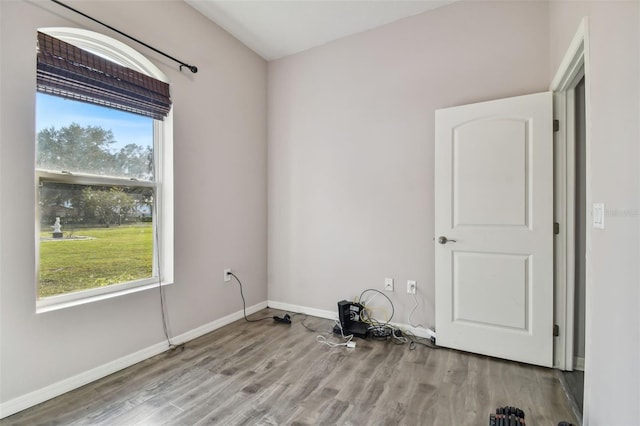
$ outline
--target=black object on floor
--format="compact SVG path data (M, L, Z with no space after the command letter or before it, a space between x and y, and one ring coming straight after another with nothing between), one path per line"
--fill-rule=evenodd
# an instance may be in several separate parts
M290 314L285 314L282 318L277 316L273 316L274 321L279 323L290 324L291 324Z
M360 304L344 300L338 302L338 311L340 323L340 326L334 327L334 333L339 334L343 334L344 336L353 335L360 338L367 338L369 325L361 321L361 311L365 308Z
M525 426L525 415L524 411L518 408L514 407L506 406L508 407L498 407L495 414L490 414L489 426Z

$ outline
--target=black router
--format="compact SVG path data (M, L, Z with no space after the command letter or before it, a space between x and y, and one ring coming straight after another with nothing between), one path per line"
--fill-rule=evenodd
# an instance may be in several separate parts
M361 321L361 311L365 308L360 304L344 300L337 303L340 323L340 326L334 326L333 332L337 334L344 334L345 336L352 335L363 339L367 337L369 325Z

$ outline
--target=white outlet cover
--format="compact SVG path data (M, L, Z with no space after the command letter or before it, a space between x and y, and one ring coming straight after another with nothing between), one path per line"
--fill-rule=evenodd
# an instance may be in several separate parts
M384 289L386 291L394 291L394 282L393 278L385 278L385 282Z
M417 284L415 280L407 280L407 293L412 294L416 294L416 290Z

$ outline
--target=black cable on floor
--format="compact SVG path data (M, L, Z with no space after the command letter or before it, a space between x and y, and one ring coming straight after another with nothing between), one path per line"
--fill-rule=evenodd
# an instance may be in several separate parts
M304 315L304 317L301 323L302 326L309 331L316 333L320 333L321 331L316 330L308 326L305 322L308 318L309 317L305 314L301 314L299 315Z

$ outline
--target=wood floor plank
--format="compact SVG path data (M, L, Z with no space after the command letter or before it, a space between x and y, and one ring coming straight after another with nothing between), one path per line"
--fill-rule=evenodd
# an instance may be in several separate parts
M418 344L412 351L408 345L397 345L389 341L355 339L357 348L329 347L316 341L316 336L321 334L331 341L341 342L341 338L331 333L333 322L319 318L295 316L290 326L269 321L251 322L239 321L187 343L183 350L177 349L157 356L95 382L0 421L0 425L203 425L212 424L235 425L476 425L487 424L489 414L499 406L516 406L524 410L529 425L553 425L562 420L577 423L555 371L446 349L433 349ZM282 315L281 311L268 309L251 316L255 318Z

